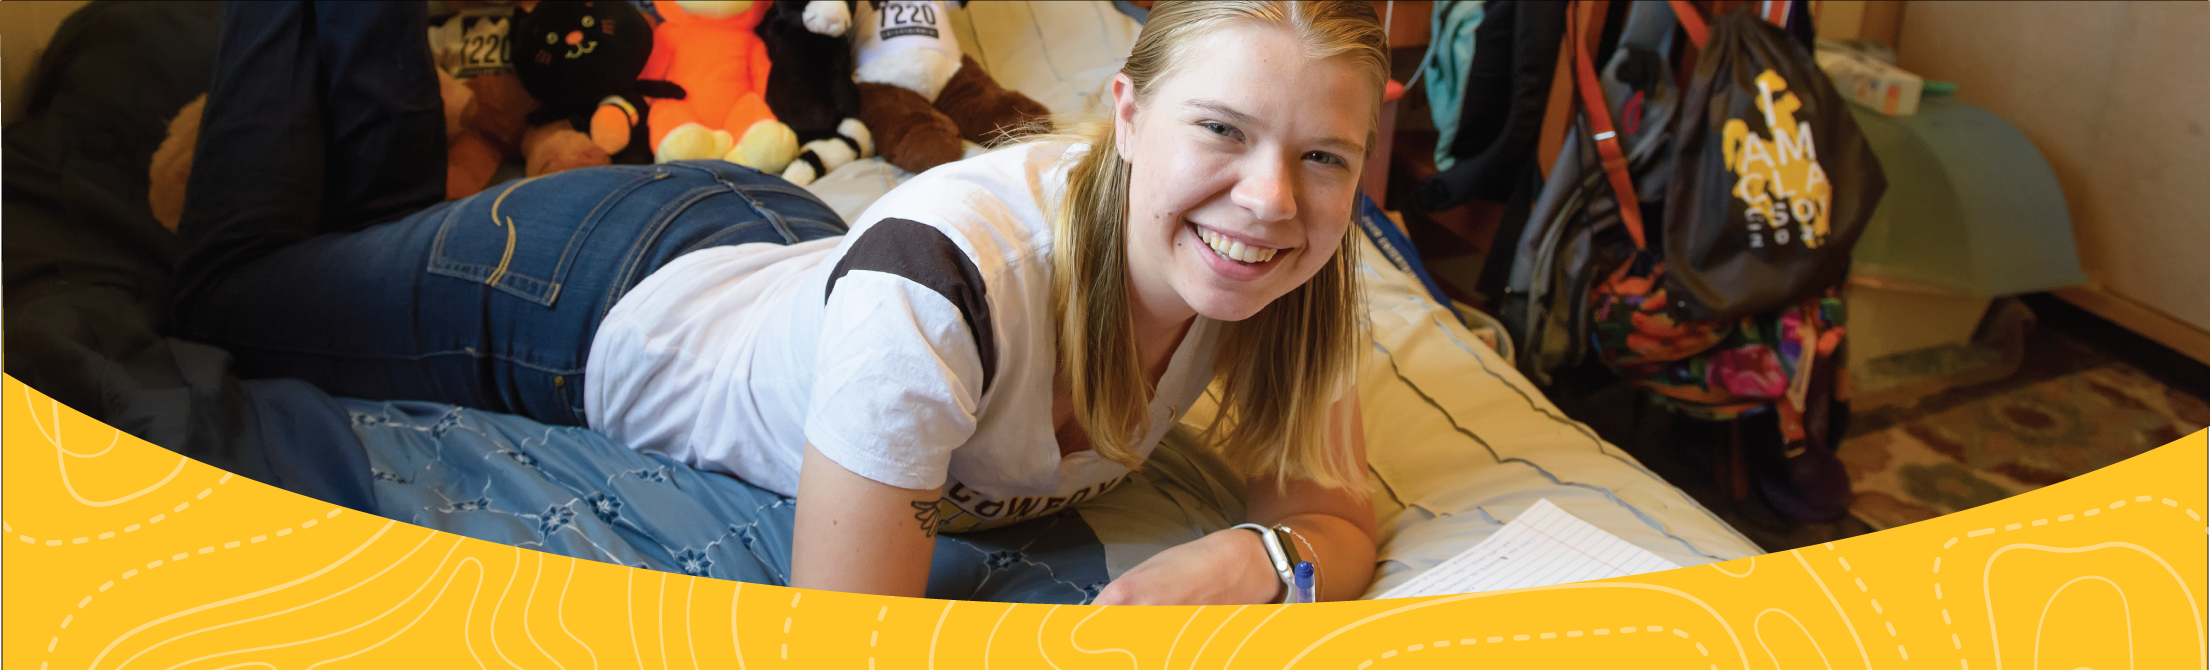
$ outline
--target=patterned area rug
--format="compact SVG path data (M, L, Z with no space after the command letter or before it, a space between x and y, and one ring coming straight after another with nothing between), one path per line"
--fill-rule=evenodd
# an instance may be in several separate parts
M1851 512L1876 529L1902 525L1977 506L2077 476L2178 439L2210 425L2210 403L2160 383L2127 363L2110 362L2010 389L1847 439L1839 451L1857 493Z

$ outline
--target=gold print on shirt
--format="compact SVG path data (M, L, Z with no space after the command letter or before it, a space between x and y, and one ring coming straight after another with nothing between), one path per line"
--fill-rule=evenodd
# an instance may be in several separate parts
M1728 171L1737 175L1732 194L1744 203L1748 249L1766 249L1768 238L1775 247L1799 241L1806 248L1819 248L1829 235L1829 210L1832 199L1832 186L1817 159L1817 149L1809 121L1798 121L1794 114L1803 106L1795 93L1787 93L1787 82L1769 68L1754 79L1759 91L1757 106L1762 113L1769 136L1754 134L1743 119L1728 119L1722 126L1722 145Z
M985 498L956 481L934 505L935 531L955 533L987 530L1022 520L1044 516L1067 508L1108 491L1127 479L1128 474L1110 480L1082 488L1063 496L1019 496L1003 499ZM916 509L925 503L916 500Z

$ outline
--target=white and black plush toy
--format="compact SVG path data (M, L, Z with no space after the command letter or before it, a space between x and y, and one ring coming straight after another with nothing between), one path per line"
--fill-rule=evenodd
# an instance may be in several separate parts
M913 91L933 103L962 64L961 47L949 21L947 4L939 0L875 0L860 9L857 41L858 61L855 77L859 82L891 85Z
M891 164L916 174L962 156L962 140L987 145L1001 139L1005 133L1040 125L1050 110L1023 94L1000 86L973 58L964 56L948 16L949 4L940 0L871 0L857 6L855 50L861 117L875 135L877 151Z
M868 128L859 120L860 100L853 77L854 61L851 33L853 5L847 0L778 0L770 7L755 31L766 47L772 65L763 97L771 111L794 131L801 145L799 154L781 174L787 180L803 187L845 163L872 155L872 139Z

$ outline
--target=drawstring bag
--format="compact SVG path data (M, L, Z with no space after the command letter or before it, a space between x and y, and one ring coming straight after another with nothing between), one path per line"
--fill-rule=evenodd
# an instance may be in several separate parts
M1723 321L1770 310L1813 296L1843 278L1854 245L1886 187L1883 172L1842 97L1803 44L1782 29L1741 10L1722 14L1711 22L1708 39L1699 37L1693 9L1672 3L1701 49L1675 130L1677 168L1666 192L1662 255L1669 263L1665 283L1674 306L1688 321Z

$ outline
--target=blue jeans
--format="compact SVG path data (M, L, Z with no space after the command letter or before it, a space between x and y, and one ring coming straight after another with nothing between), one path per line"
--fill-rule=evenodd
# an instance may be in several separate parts
M593 333L609 309L640 280L683 253L710 247L757 242L784 244L843 234L846 226L835 213L801 188L752 169L718 161L588 168L504 184L463 200L437 203L423 194L443 192L443 152L405 150L422 140L418 104L424 85L434 101L436 81L424 49L420 3L231 3L180 232L187 243L176 319L185 336L221 346L234 354L242 377L293 377L340 396L435 401L522 415L547 423L583 425L583 375ZM280 83L343 75L346 67L363 73L346 86L391 89L304 100ZM381 175L367 183L321 186L340 173ZM385 107L330 112L343 104ZM430 141L442 142L439 126L428 129ZM435 189L425 189L424 173L434 175ZM232 38L251 35L250 50ZM349 168L325 170L324 160Z

